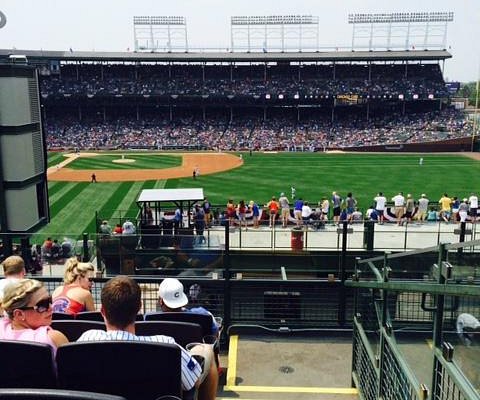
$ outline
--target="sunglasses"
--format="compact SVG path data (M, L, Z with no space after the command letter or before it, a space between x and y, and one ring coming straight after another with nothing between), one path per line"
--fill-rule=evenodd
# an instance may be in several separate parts
M50 308L52 304L52 297L50 296L51 297L39 300L35 306L27 306L17 308L20 310L34 310L38 313L43 313L47 312Z

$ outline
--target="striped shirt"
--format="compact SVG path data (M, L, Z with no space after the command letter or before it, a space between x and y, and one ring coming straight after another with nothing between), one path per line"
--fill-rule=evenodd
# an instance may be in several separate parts
M78 340L78 342L87 341L129 341L150 342L176 344L175 340L171 337L162 335L148 336L137 336L125 331L115 331L89 330L84 332ZM190 354L187 350L179 346L181 350L182 389L186 391L192 389L200 376L202 372L201 366L197 362Z

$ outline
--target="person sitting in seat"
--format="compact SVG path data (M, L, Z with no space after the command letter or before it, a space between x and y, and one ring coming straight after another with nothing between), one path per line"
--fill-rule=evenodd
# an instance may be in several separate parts
M63 241L61 244L62 252L62 256L66 258L71 257L72 253L72 250L73 246L71 241L66 238L65 237Z
M312 212L312 210L307 201L305 201L302 206L301 212L301 216L303 223L305 226L309 224L311 218Z
M212 319L212 325L211 336L218 336L219 332L219 327L216 322L214 316L209 311L202 307L194 307L189 309L185 308L188 304L188 298L184 292L184 286L180 281L174 278L165 278L160 285L158 292L158 302L162 312L187 312L206 315L210 315Z
M57 259L62 257L62 249L60 244L59 244L57 239L54 239L53 242L51 249L51 255L53 259Z
M427 222L434 222L438 221L438 212L432 207L431 207L427 214Z
M110 236L112 233L112 229L107 220L103 220L99 228L100 233L103 235Z
M2 303L2 307L8 316L0 320L0 339L5 340L11 340L28 341L47 344L51 346L54 354L59 346L69 342L64 334L50 327L52 319L52 299L49 294L43 283L32 279L21 279L8 285L5 289Z
M127 219L122 226L122 234L125 235L131 235L135 234L136 230L135 226L131 221Z
M91 292L91 288L93 284L94 268L92 264L88 263L80 263L74 256L66 261L65 265L64 284L53 291L53 310L56 312L62 312L74 315L84 311L95 311L94 301Z
M145 336L135 336L135 319L141 307L141 288L132 278L120 275L111 279L106 283L101 292L101 312L105 321L107 331L99 330L88 330L77 341L100 341L115 340L168 343L175 344L174 339L165 335ZM216 396L218 381L218 375L213 360L213 353L211 347L207 345L199 344L190 349L190 353L181 347L182 357L182 387L186 392L195 386L199 389L198 400L213 400ZM192 355L199 355L205 360L203 371L201 367Z
M353 212L350 216L350 223L361 223L363 219L363 217L362 212L356 207L355 207Z
M9 256L4 260L2 264L4 272L5 279L0 279L0 304L4 294L4 290L7 285L17 282L19 280L24 278L26 272L24 260L19 256Z

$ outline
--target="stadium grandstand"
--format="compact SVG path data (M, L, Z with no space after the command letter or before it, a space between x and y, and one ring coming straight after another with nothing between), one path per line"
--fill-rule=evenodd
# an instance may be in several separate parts
M349 51L297 53L125 53L18 51L27 56L30 63L39 67L43 111L49 149L175 149L318 151L333 149L366 150L384 150L406 144L416 150L470 150L472 128L462 112L451 106L451 95L442 76L442 64L452 55L444 50L412 50L408 51ZM0 55L5 57L12 52L2 50Z
M427 153L474 151L475 130L443 76L444 62L453 56L445 49L298 51L271 51L262 45L262 52L111 52L0 50L0 88L24 90L32 101L17 113L6 95L0 96L0 204L15 217L42 211L35 225L25 218L13 219L5 210L0 213L0 258L6 277L0 305L5 317L0 320L0 351L6 362L0 363L0 398L143 400L480 400L480 240L476 159ZM372 159L364 166L376 180L363 184L368 194L390 180L399 185L403 177L419 176L422 183L401 182L420 193L437 176L427 173L436 169L447 182L453 169L469 172L460 177L466 184L455 189L470 198L448 197L446 193L438 202L430 190L432 219L427 218L427 194L421 194L416 204L410 193L406 201L401 191L390 202L380 191L364 215L350 191L343 201L336 187L321 183L332 167L338 167L331 175L351 186L353 179L347 172L357 168L359 158ZM410 152L395 165L392 155L346 155L354 161L339 165L338 158L323 164L320 172L312 158L344 157L336 154L283 154L283 152L321 152L322 151ZM149 155L147 151L81 152L80 150L194 150L194 152L153 151L154 159L143 160L142 168L125 171L135 181L107 178L121 171L109 165L136 162L133 157ZM234 159L228 168L207 171L191 155ZM271 182L279 164L290 165L282 156L303 160L291 170L295 181L280 172L281 191ZM19 166L17 149L36 147L31 157L37 163L30 177ZM245 178L247 194L232 196L227 205L211 202L230 195L225 176L232 185L240 185L240 175ZM264 157L274 157L266 184L254 172ZM151 175L151 172L184 163L188 175ZM307 186L319 185L320 198L311 203L301 200ZM55 179L75 160L96 167L66 171L66 179ZM428 15L427 22L450 22L453 16ZM155 17L163 21L177 21L180 30L186 29L183 17ZM30 202L19 189L36 185ZM69 226L55 232L53 218ZM174 344L190 351L201 348L203 356L195 357ZM279 21L281 17L237 17ZM315 180L308 179L305 169L314 170ZM271 198L259 193L265 186ZM389 15L403 20L403 13Z

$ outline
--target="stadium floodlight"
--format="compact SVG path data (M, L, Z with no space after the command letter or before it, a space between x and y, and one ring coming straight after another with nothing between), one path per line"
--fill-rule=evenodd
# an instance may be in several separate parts
M7 20L5 14L0 11L0 29L4 27L6 24Z
M134 25L186 25L186 18L181 16L134 16Z
M447 29L448 23L453 21L454 17L454 13L450 11L442 11L440 12L406 12L384 13L352 13L348 15L348 23L353 25L352 50L365 48L371 51L380 48L388 50L396 49L405 50L415 49L417 47L423 47L423 49L446 49ZM392 40L400 41L392 44Z
M289 24L293 25L302 24L318 24L319 20L318 16L306 15L272 15L268 16L231 16L231 25L270 25Z
M170 52L173 50L188 51L187 30L187 25L186 18L181 16L133 16L135 51L166 51Z
M454 12L405 12L403 13L354 13L348 15L348 24L360 24L367 23L365 24L380 23L398 23L409 22L413 23L434 22L452 22L454 17Z
M310 50L317 51L319 35L318 31L319 23L319 17L310 15L267 15L265 16L231 16L231 47L232 51L238 50L257 51L283 51L291 49L297 51Z

